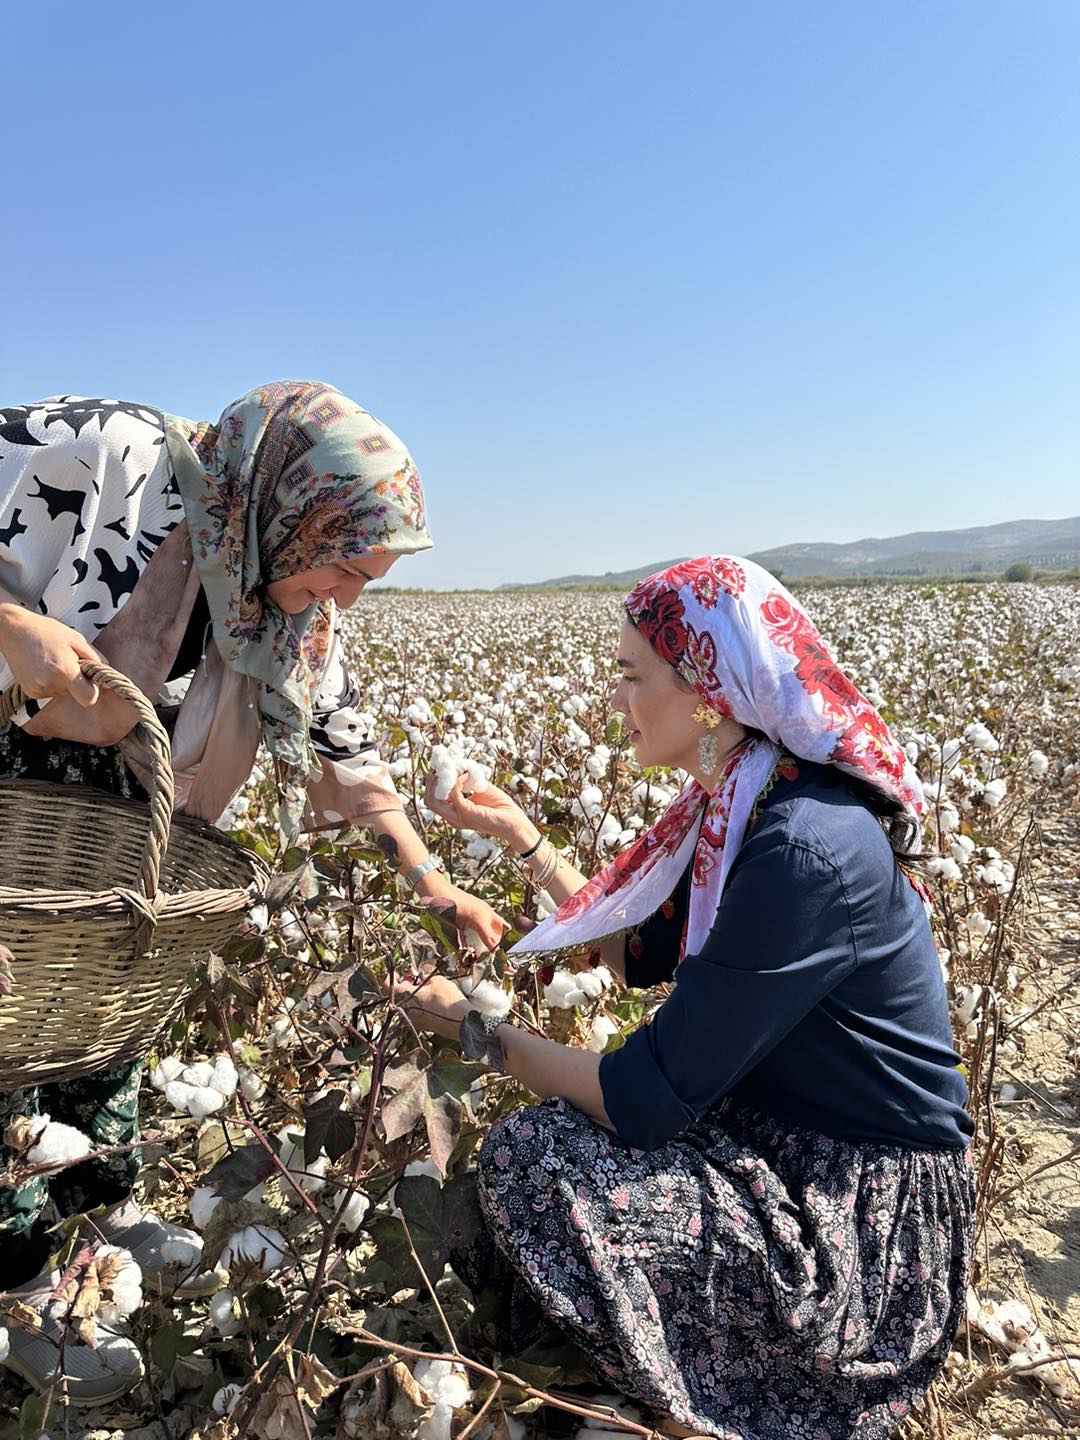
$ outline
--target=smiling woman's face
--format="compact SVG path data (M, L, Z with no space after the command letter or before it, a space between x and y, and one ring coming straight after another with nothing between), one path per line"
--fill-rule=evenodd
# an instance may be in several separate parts
M269 583L265 588L266 596L288 614L299 614L314 604L332 598L340 609L346 609L354 603L367 582L384 577L399 556L395 554L366 554L350 560L313 568Z

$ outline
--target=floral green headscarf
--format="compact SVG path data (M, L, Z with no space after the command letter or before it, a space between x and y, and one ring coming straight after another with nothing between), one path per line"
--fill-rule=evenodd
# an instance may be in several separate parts
M329 605L322 604L292 618L266 598L264 585L302 570L370 554L407 554L430 547L421 483L413 461L399 439L390 430L334 388L317 382L279 382L255 389L228 407L214 427L166 416L166 436L190 532L196 567L209 604L216 646L228 667L258 682L258 704L266 747L286 768L287 780L281 821L288 834L296 830L312 761L309 737L313 699L324 664L329 636Z

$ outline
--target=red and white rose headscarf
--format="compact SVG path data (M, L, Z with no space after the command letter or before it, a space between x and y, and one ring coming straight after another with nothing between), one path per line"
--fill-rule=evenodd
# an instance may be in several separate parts
M754 562L729 556L707 556L676 565L639 583L625 601L628 617L661 658L673 665L710 708L761 735L748 738L729 758L710 793L692 780L672 803L658 822L512 949L514 957L582 948L641 923L670 898L687 867L692 865L689 911L682 953L697 953L710 932L729 872L742 843L755 801L785 752L805 760L834 766L879 788L920 818L924 804L921 786L905 752L875 709L836 664L806 613L775 578Z

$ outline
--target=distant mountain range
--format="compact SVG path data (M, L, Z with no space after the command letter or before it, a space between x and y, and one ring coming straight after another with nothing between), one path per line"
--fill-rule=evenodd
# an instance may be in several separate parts
M907 578L929 575L999 573L1014 563L1025 561L1042 570L1066 570L1080 567L1080 516L1058 520L1024 520L951 531L914 532L891 538L870 538L844 544L820 542L792 544L754 553L748 557L789 579L818 578ZM597 575L568 575L526 585L504 586L500 589L540 588L631 587L638 579L679 562L674 559L628 570Z

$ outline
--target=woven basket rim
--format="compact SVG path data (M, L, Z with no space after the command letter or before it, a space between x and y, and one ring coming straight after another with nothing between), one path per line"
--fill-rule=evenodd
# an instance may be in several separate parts
M0 791L9 791L28 796L35 794L78 800L105 809L127 814L146 827L148 807L146 802L115 795L91 787L5 777L0 777ZM173 813L170 832L178 832L226 851L248 868L251 878L247 886L229 887L239 894L247 894L253 884L263 889L270 878L270 868L260 856L208 822L197 818ZM63 903L60 896L97 902L98 907L112 891L64 890L48 890L48 895L56 897L56 903ZM201 889L166 892L166 898L188 898L198 894L225 894L227 890ZM18 893L14 888L0 885L0 905L6 892L10 895ZM18 887L24 897L32 893L24 887ZM35 903L24 899L22 903Z

